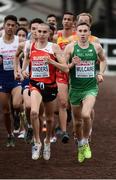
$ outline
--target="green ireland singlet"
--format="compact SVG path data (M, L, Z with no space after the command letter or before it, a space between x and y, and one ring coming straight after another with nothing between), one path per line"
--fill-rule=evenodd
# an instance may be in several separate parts
M78 63L78 64L73 67L70 71L70 83L69 96L71 103L71 104L75 105L79 105L82 101L82 100L86 98L86 96L92 95L93 96L97 96L98 92L98 86L96 78L96 69L97 55L94 46L91 44L89 44L89 47L85 49L83 49L77 44L75 44L74 49L74 50L71 56L70 62L71 64L72 59L74 56L78 56L81 60Z

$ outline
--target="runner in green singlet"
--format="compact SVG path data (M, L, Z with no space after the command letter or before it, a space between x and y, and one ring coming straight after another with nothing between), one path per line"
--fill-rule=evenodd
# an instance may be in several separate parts
M77 25L78 42L73 42L68 45L67 46L64 53L65 53L65 57L67 61L68 63L69 61L70 75L69 73L70 81L70 85L69 96L71 104L74 120L76 135L78 137L77 142L78 146L77 151L77 158L79 162L83 162L86 159L90 159L92 156L92 154L88 140L89 136L89 133L92 125L91 118L91 113L92 109L94 106L98 92L98 84L104 80L103 75L106 68L106 58L104 54L103 50L100 44L96 43L95 42L91 43L87 40L90 34L90 26L86 23L81 23ZM96 64L98 57L100 61L100 71L97 75L96 73Z

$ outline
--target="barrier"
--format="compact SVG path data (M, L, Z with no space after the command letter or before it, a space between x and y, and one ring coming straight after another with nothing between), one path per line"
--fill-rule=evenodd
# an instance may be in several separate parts
M116 39L100 39L99 37L100 42L102 45L104 49L107 59L107 68L105 74L108 75L116 75Z

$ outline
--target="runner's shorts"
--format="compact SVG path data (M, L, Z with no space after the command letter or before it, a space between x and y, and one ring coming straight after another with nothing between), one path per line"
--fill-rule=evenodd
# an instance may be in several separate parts
M77 89L71 88L69 90L69 95L70 103L73 105L80 105L83 100L88 96L95 96L95 98L98 94L98 88L94 88L90 90L84 91L79 91L81 90L78 91Z
M56 82L60 83L67 84L69 83L69 79L68 74L59 70L57 70L56 73Z
M58 90L56 82L55 82L51 84L46 84L42 82L36 82L32 80L30 80L30 83L29 88L31 93L33 90L37 90L42 96L43 103L44 102L49 102L55 100L58 92Z
M8 81L0 80L0 92L9 93L11 93L12 89L17 88L15 87L21 86L21 82L20 82L16 80Z

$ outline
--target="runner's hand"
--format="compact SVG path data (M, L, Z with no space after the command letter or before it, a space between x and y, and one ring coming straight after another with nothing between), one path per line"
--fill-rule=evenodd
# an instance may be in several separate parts
M29 77L29 73L28 73L24 70L23 69L22 74L23 78L25 79Z
M21 73L18 71L14 71L14 76L16 80L21 80Z
M74 56L72 59L72 63L75 65L80 64L81 59L77 56Z
M97 74L97 79L98 83L100 83L104 81L103 75L101 74Z
M54 61L49 57L51 56L45 56L44 59L47 63L51 64L51 61Z

